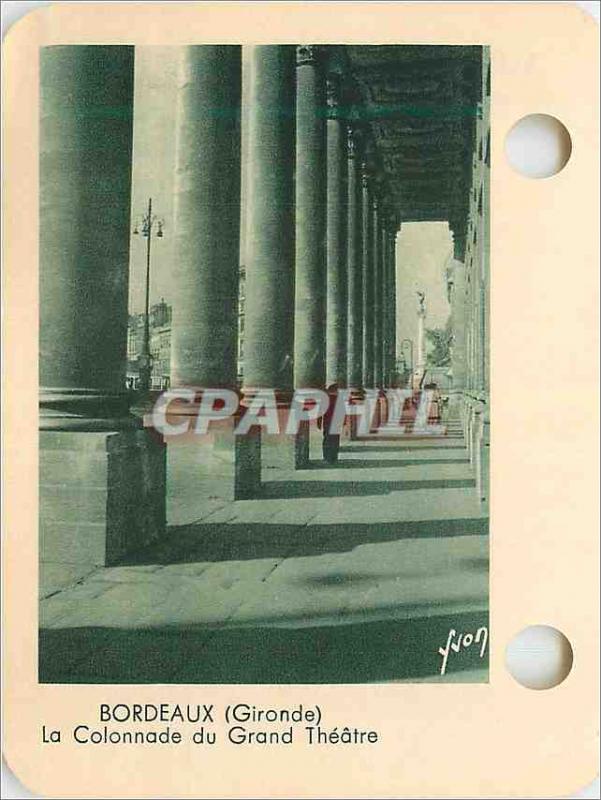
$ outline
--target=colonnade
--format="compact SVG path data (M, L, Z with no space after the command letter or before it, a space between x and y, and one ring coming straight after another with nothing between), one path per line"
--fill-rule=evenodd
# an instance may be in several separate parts
M165 522L165 447L129 414L125 380L131 192L134 47L59 46L41 51L40 345L41 508L42 536L51 558L73 558L72 547L82 559L104 563L159 534ZM284 45L254 47L251 54L248 120L248 209L243 396L250 397L259 388L273 388L284 405L295 387L348 386L356 391L388 385L394 372L394 240L399 224L373 156L375 150L357 111L358 95L329 47ZM241 46L199 46L181 47L175 139L172 386L235 387L241 200ZM60 460L73 466L58 490L53 470ZM82 548L81 521L97 530ZM67 495L77 491L77 502L70 504ZM61 491L68 493L62 504L55 501ZM114 470L127 479L115 481Z
M244 394L262 387L276 388L284 400L295 387L322 387L332 383L357 389L388 385L394 366L394 237L399 226L369 158L369 146L362 126L353 123L344 74L329 71L327 48L308 46L256 46L251 54L248 161L249 209L245 291ZM232 320L236 309L240 204L239 168L240 48L235 46L186 47L182 55L177 124L175 232L176 238L172 385L222 386L234 384L236 327Z
M365 390L394 384L396 345L396 236L401 223L369 130L360 113L361 97L335 48L307 45L255 46L250 54L247 164L241 165L242 50L238 45L181 47L176 130L172 351L172 386L235 387L242 167L248 170L243 402L261 388L275 389L284 406L295 388L348 387L358 399ZM104 564L159 535L165 524L166 457L164 444L129 415L125 375L131 190L134 47L60 46L41 51L40 282L41 534L50 558ZM489 77L485 67L482 108L476 127L477 140L461 291L457 280L454 302L465 320L463 407L473 457L483 459L481 442L486 442L488 375L488 307ZM191 494L199 495L198 473L183 468L172 473L176 482L188 473ZM230 467L239 476L242 443L231 448ZM65 466L59 488L55 475L57 463Z
M490 391L489 379L490 318L490 216L489 211L490 191L490 55L486 47L483 51L481 100L476 121L467 230L463 258L454 262L451 300L453 323L453 383L461 402L461 414L470 460L475 470L478 494L483 502L489 499Z

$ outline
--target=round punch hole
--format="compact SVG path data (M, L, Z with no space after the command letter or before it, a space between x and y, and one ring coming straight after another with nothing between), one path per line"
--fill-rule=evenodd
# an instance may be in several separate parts
M545 178L553 176L563 169L571 156L572 144L570 134L561 121L550 115L538 113L524 116L510 129L505 142L505 152L510 165L520 174L529 178Z
M553 627L545 625L533 625L522 630L510 641L506 649L506 667L514 679L524 687L537 690L548 689L558 685L567 677L571 670L573 662L573 652L570 642L563 633Z

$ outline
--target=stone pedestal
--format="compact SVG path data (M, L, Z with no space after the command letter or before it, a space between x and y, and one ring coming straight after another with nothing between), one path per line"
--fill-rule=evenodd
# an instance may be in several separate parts
M251 428L247 434L235 437L235 480L236 500L259 498L261 488L261 432L259 428Z
M380 398L378 398L371 421L370 428L370 433L376 433L382 423L382 409L381 405Z
M348 433L350 441L355 441L360 438L359 427L360 418L355 415L350 415L346 417L345 425L348 429ZM351 405L358 405L364 402L364 396L363 392L358 392L351 395Z
M383 393L378 402L380 419L380 426L383 426L387 424L389 420L389 410L388 399L386 395Z
M165 445L158 435L145 430L119 432L41 431L39 440L40 526L40 561L81 565L83 575L95 567L116 564L124 555L138 550L158 538L165 529Z

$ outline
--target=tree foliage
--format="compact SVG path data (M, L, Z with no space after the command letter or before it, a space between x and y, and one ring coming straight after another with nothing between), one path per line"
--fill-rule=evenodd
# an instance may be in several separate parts
M442 367L451 365L451 356L452 332L449 322L444 328L426 329L426 335L429 346L427 354L427 365L435 367Z

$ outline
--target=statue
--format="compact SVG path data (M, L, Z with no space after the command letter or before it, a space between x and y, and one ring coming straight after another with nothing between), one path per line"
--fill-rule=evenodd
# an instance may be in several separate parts
M419 309L418 314L421 316L425 316L425 293L422 291L417 291L416 293L418 297L419 301Z

